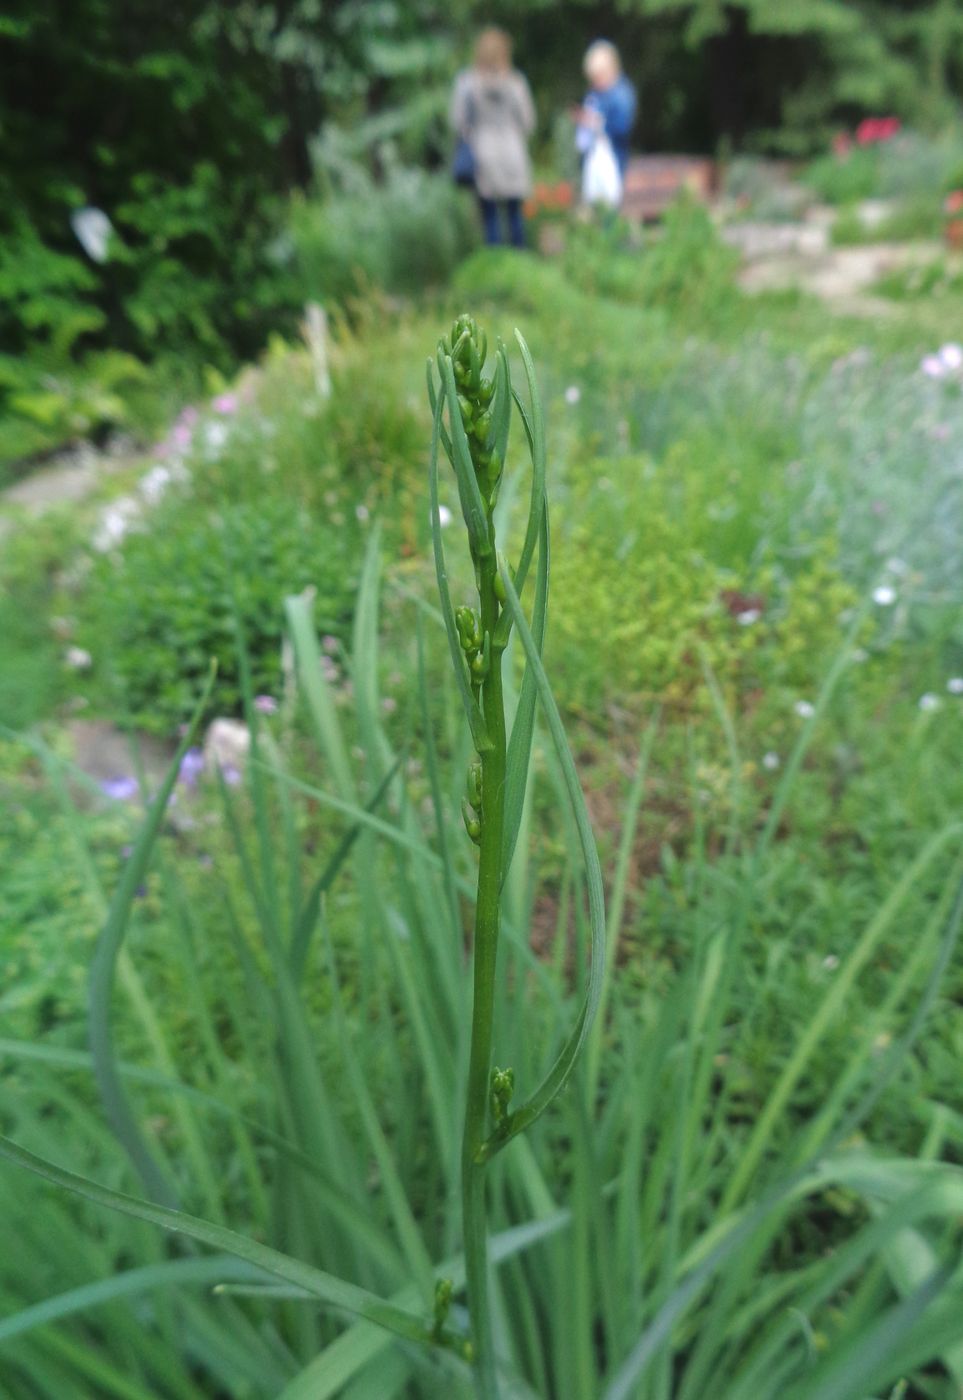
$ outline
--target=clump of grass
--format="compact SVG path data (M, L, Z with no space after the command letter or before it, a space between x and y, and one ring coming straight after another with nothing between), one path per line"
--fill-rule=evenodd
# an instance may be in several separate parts
M805 880L805 844L785 838L810 802L812 741L845 677L858 618L770 788L749 791L741 732L709 664L704 677L724 755L713 742L714 783L729 790L718 830L703 795L701 731L676 746L679 791L690 784L689 854L662 853L664 922L672 939L655 968L631 874L661 730L646 724L624 785L609 881L606 964L597 956L602 908L593 844L541 660L549 592L545 433L527 350L518 342L526 385L517 399L499 351L489 399L480 331L461 321L435 361L431 517L442 613L419 596L392 640L391 665L410 666L411 696L387 722L379 689L380 541L373 528L359 574L358 606L342 660L353 690L330 679L304 596L287 600L289 666L277 715L256 709L240 617L235 641L252 751L242 787L218 784L204 821L177 834L165 820L179 762L150 801L115 893L105 889L88 822L71 807L62 762L35 740L65 820L64 860L74 859L100 923L88 998L89 1050L68 1035L0 1043L1 1155L24 1171L0 1172L0 1207L23 1224L19 1250L0 1255L0 1362L10 1400L59 1400L70 1393L175 1400L222 1394L292 1400L390 1394L676 1400L848 1400L902 1383L939 1396L962 1382L961 1130L952 1106L916 1092L920 1042L954 957L960 921L963 831L950 811L928 841L853 901L846 931L830 881ZM450 457L477 575L472 611L455 608L442 536L441 455ZM841 943L835 965L809 968L808 925L777 938L786 883L833 904ZM528 518L514 575L498 553L522 458L531 472ZM873 1136L883 1100L910 1118L902 1157ZM198 899L197 843L212 840L207 896ZM793 1019L778 1017L786 962L793 963ZM452 833L462 795L478 850ZM533 717L540 702L552 744L542 748ZM853 993L878 988L854 1025ZM473 909L472 978L463 927ZM505 415L522 429L504 451ZM434 667L447 635L452 666Z

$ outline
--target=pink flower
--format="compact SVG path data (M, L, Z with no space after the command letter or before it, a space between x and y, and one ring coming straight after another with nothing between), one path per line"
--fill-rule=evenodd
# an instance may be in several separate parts
M277 713L279 707L276 699L269 695L263 694L255 697L253 703L254 709L262 714L271 715Z
M213 398L212 405L215 411L221 414L228 415L235 413L238 407L238 398L236 394L232 393L225 393Z
M843 159L848 156L852 148L852 138L848 132L842 131L835 134L832 140L832 149L837 158Z
M929 377L938 379L944 377L946 369L942 360L938 355L931 354L924 357L920 364L920 368L923 373Z

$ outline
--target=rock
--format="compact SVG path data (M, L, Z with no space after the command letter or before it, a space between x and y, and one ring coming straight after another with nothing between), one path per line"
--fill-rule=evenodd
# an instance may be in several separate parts
M249 753L251 740L250 732L244 723L230 718L217 718L211 722L206 732L203 747L204 765L207 772L214 774L219 770L227 782L236 782L242 773Z

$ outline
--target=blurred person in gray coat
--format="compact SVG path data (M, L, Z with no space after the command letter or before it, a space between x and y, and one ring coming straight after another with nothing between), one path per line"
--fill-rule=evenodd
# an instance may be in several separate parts
M514 247L525 246L522 203L531 192L531 171L527 145L536 121L529 85L523 75L512 67L512 45L508 34L497 28L486 28L477 37L473 65L459 73L454 84L450 112L451 125L460 141L459 151L469 163L479 202L486 244L493 245L503 243L501 212L506 214L509 240ZM460 174L456 155L456 179Z

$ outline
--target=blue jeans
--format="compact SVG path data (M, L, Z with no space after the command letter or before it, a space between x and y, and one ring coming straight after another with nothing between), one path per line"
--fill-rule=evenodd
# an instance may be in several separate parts
M486 244L493 246L503 244L500 204L504 206L507 217L509 240L512 246L522 249L525 245L525 232L520 199L507 199L500 202L479 195L479 201Z

